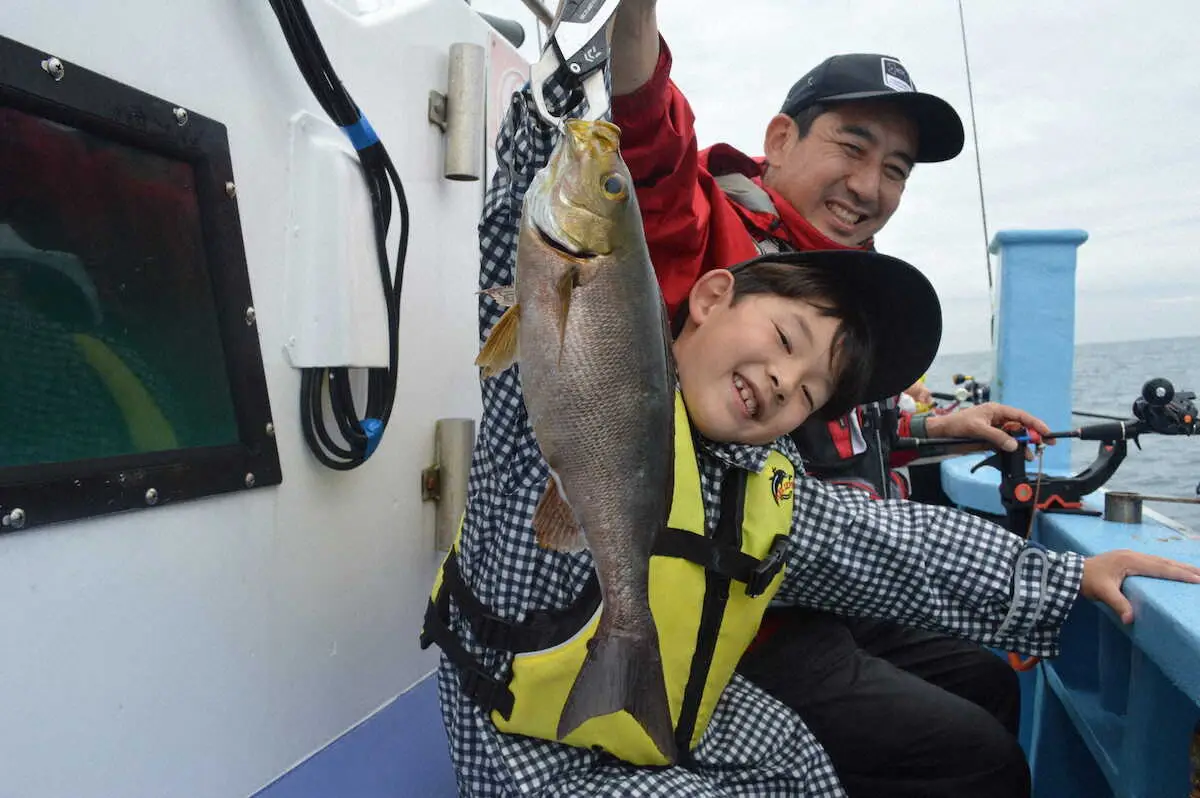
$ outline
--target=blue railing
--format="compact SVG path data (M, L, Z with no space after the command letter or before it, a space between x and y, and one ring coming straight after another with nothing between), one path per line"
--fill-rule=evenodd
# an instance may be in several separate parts
M1200 716L1200 593L1195 586L1131 577L1124 588L1134 607L1135 622L1127 627L1107 608L1081 599L1064 626L1061 657L1041 664L1026 686L1034 688L1023 717L1023 743L1029 753L1037 798L1187 798L1190 781L1189 747ZM1029 410L1057 429L1069 427L1074 343L1074 295L1076 248L1087 239L1083 231L1001 232L992 244L1001 257L997 313L994 399ZM1127 548L1200 564L1200 541L1151 519L1137 525L1109 523L1096 516L1040 514L1034 528L1035 538L1052 549L1076 551L1088 557L1111 549ZM942 464L943 486L955 504L1001 515L996 470L969 471L981 457L967 457ZM1046 471L1063 474L1069 466L1069 447L1063 445L1046 449ZM1102 511L1102 497L1091 496L1084 505Z

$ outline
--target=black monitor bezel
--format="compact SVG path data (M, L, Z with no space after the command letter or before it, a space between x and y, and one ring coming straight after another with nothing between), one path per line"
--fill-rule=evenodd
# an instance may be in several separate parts
M280 484L282 477L245 254L226 126L176 103L172 103L59 58L62 76L56 80L51 54L0 36L0 104L85 131L112 141L190 163L194 170L206 257L240 443L223 446L191 448L96 459L0 468L0 532L148 507L162 507L182 500Z

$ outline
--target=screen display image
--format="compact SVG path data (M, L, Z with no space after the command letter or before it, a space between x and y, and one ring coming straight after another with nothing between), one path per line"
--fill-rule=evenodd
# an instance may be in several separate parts
M151 452L236 444L239 436L205 247L194 170L187 162L129 146L12 108L0 108L0 468L113 457Z

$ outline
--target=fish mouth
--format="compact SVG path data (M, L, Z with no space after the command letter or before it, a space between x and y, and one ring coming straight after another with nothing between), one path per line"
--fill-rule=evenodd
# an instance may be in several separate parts
M596 252L584 249L577 250L555 238L539 226L534 224L534 228L543 243L553 250L567 257L575 259L589 260L600 256Z

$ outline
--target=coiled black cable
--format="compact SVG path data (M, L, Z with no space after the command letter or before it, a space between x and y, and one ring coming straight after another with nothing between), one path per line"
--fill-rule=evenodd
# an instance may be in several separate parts
M382 142L378 140L331 65L302 0L269 0L296 64L311 91L331 120L345 131L355 145L370 198L381 280L385 297L388 331L388 368L368 368L365 408L361 420L354 402L348 367L302 368L300 400L301 425L305 441L319 462L333 470L350 470L364 463L379 443L392 414L398 378L399 307L409 233L409 209L402 183ZM389 263L386 244L392 218L393 187L399 212L400 228L394 272ZM327 426L324 413L325 395L341 442L336 440Z

